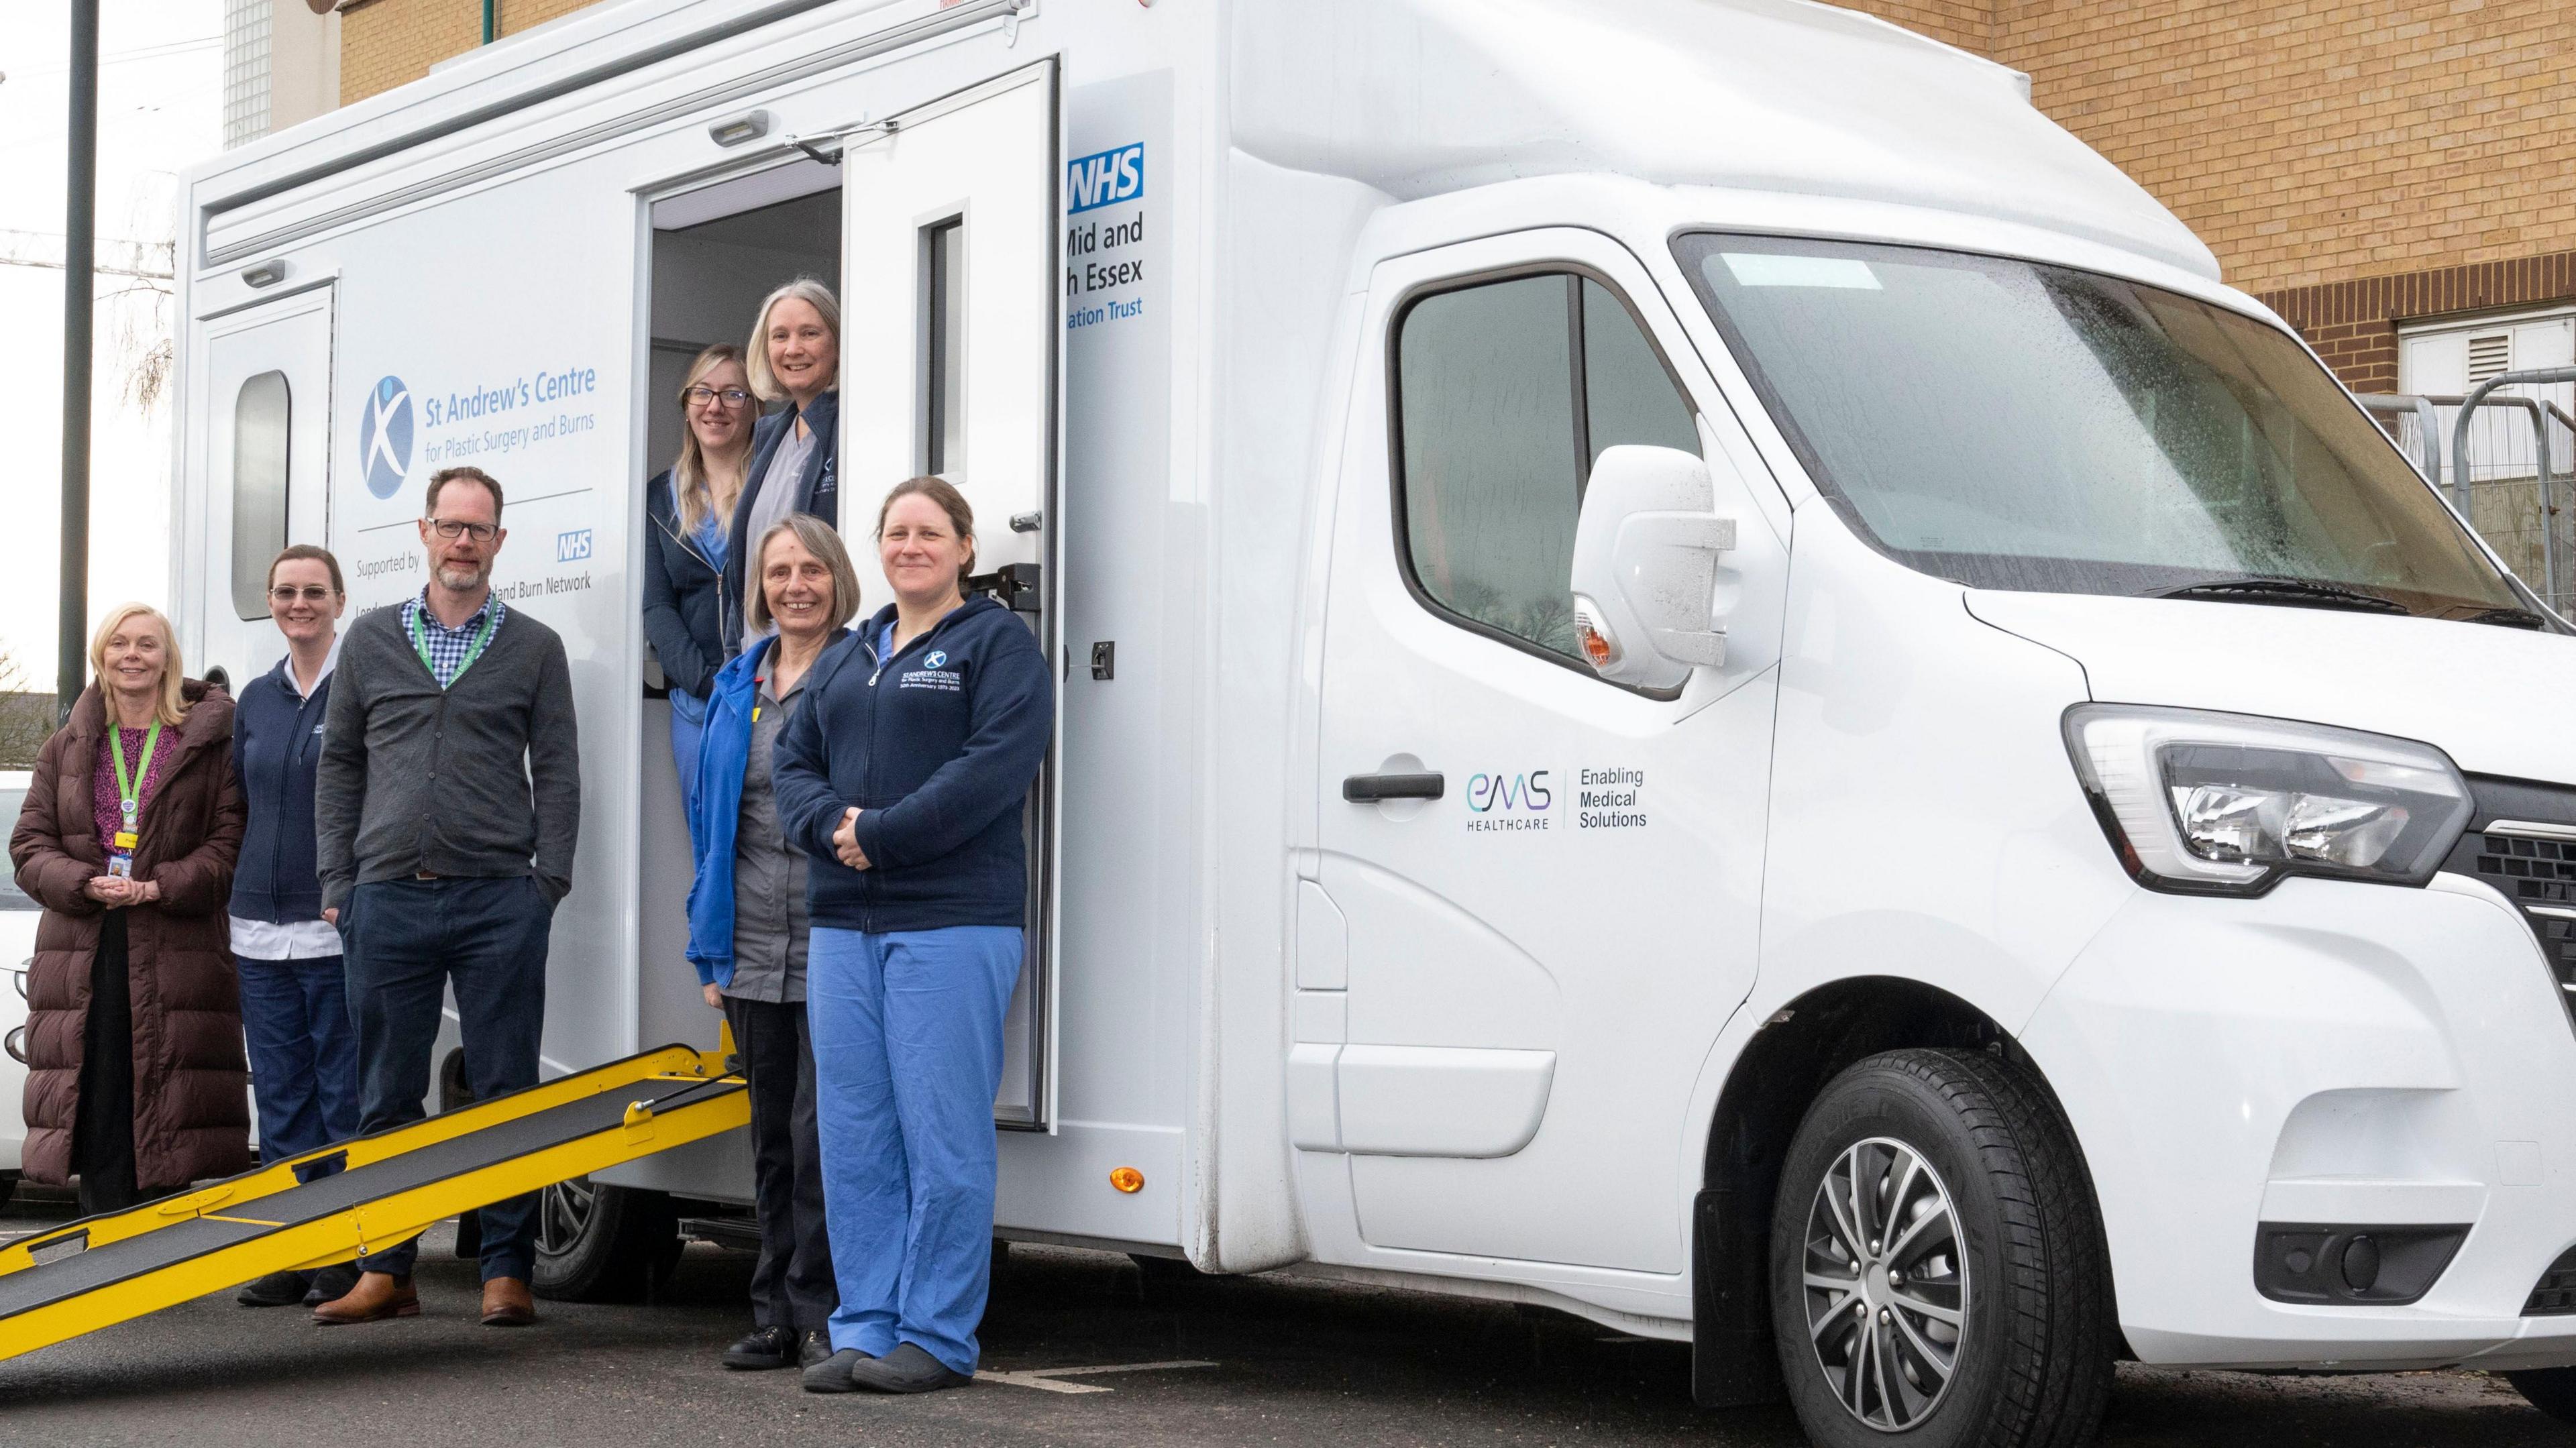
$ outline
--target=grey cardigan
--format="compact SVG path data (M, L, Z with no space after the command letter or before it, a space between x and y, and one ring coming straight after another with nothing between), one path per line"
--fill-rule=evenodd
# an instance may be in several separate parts
M532 875L550 899L560 900L569 890L581 806L576 723L565 651L558 634L520 609L510 609L482 654L447 690L441 690L405 634L399 605L371 610L347 631L334 676L317 779L318 864L324 908L341 908L355 885L414 876L509 877Z

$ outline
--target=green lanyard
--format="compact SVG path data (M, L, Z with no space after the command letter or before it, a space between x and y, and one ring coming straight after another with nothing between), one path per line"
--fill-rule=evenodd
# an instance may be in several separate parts
M497 615L492 612L487 601L482 626L457 667L455 675L441 685L442 689L448 688L467 671L485 649L497 624ZM420 661L436 681L436 669L420 619L429 611L424 601L410 620L410 634Z
M156 717L148 732L138 768L129 776L121 740L121 730L110 720L111 751L116 773L123 833L135 833L139 817L139 781L147 776L163 723Z

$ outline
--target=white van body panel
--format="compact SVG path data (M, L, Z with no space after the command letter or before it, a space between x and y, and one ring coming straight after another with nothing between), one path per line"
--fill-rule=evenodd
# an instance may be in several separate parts
M1674 259L1676 232L1735 229L1977 251L2114 274L2278 321L2220 281L2210 252L2115 168L2028 107L2025 78L1878 21L1798 0L1233 0L1142 6L1074 0L621 0L457 58L423 79L224 155L187 177L173 586L185 648L245 679L274 662L256 630L209 628L222 514L208 339L282 296L330 288L328 523L361 610L419 588L418 489L436 465L480 461L510 483L499 587L565 637L584 732L583 841L551 957L546 1059L564 1070L716 1029L670 945L679 895L641 841L679 828L638 614L657 326L654 210L813 164L794 151L1048 59L1062 66L1064 155L1145 147L1138 309L1083 322L1078 280L1062 344L1058 634L1064 644L1053 1108L1045 1130L1001 1134L1000 1231L1183 1256L1212 1271L1298 1270L1562 1307L1649 1337L1690 1335L1692 1212L1720 1099L1750 1042L1817 991L1877 978L1913 982L2016 1035L2060 1096L2095 1175L2131 1342L2152 1361L2341 1366L2576 1361L2576 1318L2518 1318L2519 1293L2576 1232L2563 1207L2576 1144L2548 1119L2576 1056L2532 937L2485 886L2444 877L2425 892L2297 880L2256 902L2149 896L2125 875L2077 787L2058 728L2069 705L2106 699L2271 713L2428 739L2470 769L2576 785L2576 762L2538 721L2567 716L2567 640L2498 629L2252 606L1984 593L1908 570L1856 538L1801 465ZM1412 294L1496 264L1575 263L1623 291L1689 407L1740 538L1728 657L1667 702L1624 693L1436 618L1391 569L1388 321ZM1690 838L1607 865L1570 849L1470 870L1399 829L1458 820L1345 802L1338 781L1413 751L1463 791L1483 749L1537 749L1617 745L1677 779ZM2246 1280L2252 1222L2292 1211L2407 1222L2476 1214L2479 1229L2435 1294L2406 1309L2282 1307ZM607 1180L736 1201L748 1195L740 1144L650 1157ZM409 465L369 478L366 447L393 382L419 411ZM767 134L727 148L708 127L758 110ZM286 282L253 288L242 269L274 259ZM1093 643L1115 644L1114 677L1087 669Z
M2576 738L2563 729L2530 727L2527 721L2576 718L2576 675L2568 671L2564 638L2512 628L2460 628L2443 621L2308 608L2251 608L2212 602L1974 591L1969 609L1980 618L2081 661L2097 700L2233 711L2367 730L2437 744L2467 772L2546 781L2576 779Z

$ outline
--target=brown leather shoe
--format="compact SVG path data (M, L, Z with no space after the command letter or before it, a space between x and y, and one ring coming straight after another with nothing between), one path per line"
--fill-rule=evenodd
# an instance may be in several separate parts
M319 1325L347 1325L415 1316L420 1312L418 1298L410 1276L368 1271L360 1273L356 1286L345 1295L314 1307L312 1318Z
M483 1283L481 1322L485 1326L510 1327L530 1325L536 1321L533 1296L527 1283L521 1279L501 1277Z

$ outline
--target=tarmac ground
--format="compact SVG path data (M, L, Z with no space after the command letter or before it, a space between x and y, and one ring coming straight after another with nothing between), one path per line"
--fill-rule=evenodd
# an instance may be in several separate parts
M985 1370L972 1387L915 1398L803 1394L793 1372L728 1373L715 1354L745 1328L749 1255L695 1244L654 1302L626 1305L541 1304L536 1327L498 1331L475 1322L475 1270L448 1251L453 1228L440 1228L421 1255L421 1317L365 1327L315 1328L300 1309L240 1309L223 1293L0 1364L0 1442L19 1448L86 1448L130 1444L257 1448L286 1444L583 1448L707 1448L728 1444L1049 1445L1794 1445L1804 1441L1785 1408L1703 1412L1689 1403L1687 1346L1640 1339L1554 1312L1283 1276L1208 1279L1106 1253L1019 1246L999 1272L984 1332ZM2576 1445L2576 1431L2530 1409L2503 1379L2459 1372L2325 1379L2123 1368L2103 1440L2107 1448L2249 1448ZM20 1215L0 1231L33 1230L43 1218Z

